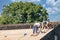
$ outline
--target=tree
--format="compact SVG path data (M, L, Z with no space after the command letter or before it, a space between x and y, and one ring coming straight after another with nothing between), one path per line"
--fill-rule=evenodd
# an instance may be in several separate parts
M45 8L44 8L40 5L41 4L37 5L31 2L23 2L19 1L21 2L15 2L8 5L5 5L3 8L2 17L5 19L3 19L5 22L5 24L10 24L23 23L28 23L41 21L49 19L48 18L48 13L47 13Z

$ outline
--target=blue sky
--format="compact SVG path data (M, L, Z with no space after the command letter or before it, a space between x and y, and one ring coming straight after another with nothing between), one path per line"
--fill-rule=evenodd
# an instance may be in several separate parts
M22 0L24 2L29 2L40 3L43 7L47 9L47 14L48 12L49 16L50 21L60 21L60 17L59 19L60 15L60 0ZM11 3L12 2L17 2L22 1L20 0L0 0L0 14L1 14L3 6L3 5L7 5Z

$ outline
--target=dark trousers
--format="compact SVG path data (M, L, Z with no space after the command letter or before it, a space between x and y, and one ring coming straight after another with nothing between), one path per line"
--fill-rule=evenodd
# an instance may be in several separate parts
M38 29L37 25L36 27L35 25L33 28L33 34L36 33L37 33Z

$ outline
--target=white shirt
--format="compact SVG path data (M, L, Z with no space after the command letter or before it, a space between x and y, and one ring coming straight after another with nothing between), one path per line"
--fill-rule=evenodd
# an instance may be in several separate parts
M41 23L35 23L34 26L37 25L39 28L40 24Z

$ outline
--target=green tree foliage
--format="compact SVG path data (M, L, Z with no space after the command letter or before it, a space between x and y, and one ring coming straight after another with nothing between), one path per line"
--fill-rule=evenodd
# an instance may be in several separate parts
M3 8L2 17L0 19L1 20L0 23L3 24L12 24L23 23L27 23L36 22L40 21L47 20L48 16L48 12L47 14L45 7L44 9L41 5L37 5L30 2L23 2L19 1L21 2L15 2L8 5L5 5Z

